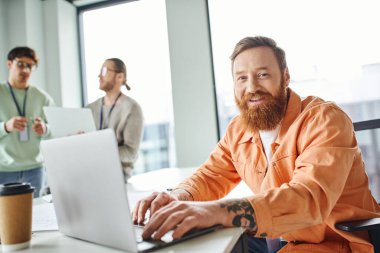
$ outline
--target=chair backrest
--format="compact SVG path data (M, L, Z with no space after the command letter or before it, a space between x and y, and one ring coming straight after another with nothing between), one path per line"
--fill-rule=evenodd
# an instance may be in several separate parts
M358 143L361 150L366 167L366 171L369 178L370 189L377 202L380 202L380 161L380 137L380 119L373 120L354 123L354 126ZM354 221L347 221L336 224L336 228L348 232L361 231L365 230L368 231L370 240L374 247L375 253L380 253L380 218L373 218L373 219Z
M362 153L366 168L369 179L370 188L375 199L380 203L380 140L380 119L375 119L377 120L373 120L358 122L354 123L354 126L358 143Z

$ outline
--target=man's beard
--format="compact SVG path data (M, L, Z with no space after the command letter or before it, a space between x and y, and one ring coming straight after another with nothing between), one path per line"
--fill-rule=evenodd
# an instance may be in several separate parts
M112 90L114 86L115 85L111 82L104 82L103 86L102 84L100 88L100 89L106 92Z
M235 95L235 101L240 111L242 119L248 130L252 131L263 130L273 130L280 123L284 116L287 104L287 95L286 88L284 82L282 82L278 93L275 97L268 93L259 91L255 93L246 94L241 100L238 100ZM248 102L251 98L258 97L262 97L265 96L267 101L263 104L252 107L248 107Z

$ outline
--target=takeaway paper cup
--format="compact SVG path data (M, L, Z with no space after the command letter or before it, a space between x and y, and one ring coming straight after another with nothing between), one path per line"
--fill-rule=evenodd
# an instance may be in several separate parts
M6 252L18 250L30 247L32 219L32 205L34 188L28 183L8 183L6 184L0 185L0 236L2 252Z

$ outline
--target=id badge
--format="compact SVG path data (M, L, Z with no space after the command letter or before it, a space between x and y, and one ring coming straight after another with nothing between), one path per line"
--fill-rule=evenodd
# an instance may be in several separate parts
M21 142L25 142L29 140L28 127L26 126L23 131L20 131L19 134L19 138Z

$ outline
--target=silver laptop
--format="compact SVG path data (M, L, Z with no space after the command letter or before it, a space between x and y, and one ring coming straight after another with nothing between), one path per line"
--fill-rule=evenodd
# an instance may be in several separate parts
M87 108L76 108L54 107L43 107L44 112L52 134L53 138L67 136L80 133L81 132L89 132L96 131L96 128L91 109Z
M112 129L98 131L67 137L41 141L41 148L44 158L56 213L59 230L66 235L99 244L132 252L144 252L167 246L178 242L216 230L222 226L216 226L206 229L198 230L188 234L181 239L173 241L169 232L162 241L145 241L141 239L142 228L133 225L127 197L127 191L120 162L115 134Z

